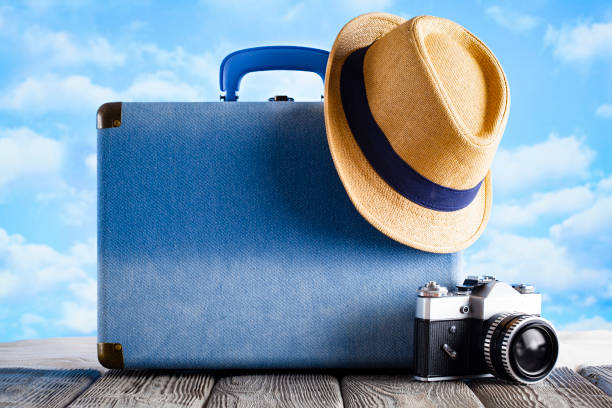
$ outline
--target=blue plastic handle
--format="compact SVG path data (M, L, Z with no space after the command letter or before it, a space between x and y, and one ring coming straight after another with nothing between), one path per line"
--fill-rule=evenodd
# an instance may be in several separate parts
M239 89L240 82L244 75L250 72L274 70L294 70L314 72L320 76L323 81L325 80L325 73L329 52L319 49L294 46L266 46L239 50L228 55L223 59L220 69L220 85L221 91L225 91L225 101L237 101L236 93Z

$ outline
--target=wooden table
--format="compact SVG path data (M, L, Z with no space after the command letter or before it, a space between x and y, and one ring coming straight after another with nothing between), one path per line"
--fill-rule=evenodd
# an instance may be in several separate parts
M298 372L290 373L246 373L239 375L225 375L221 373L196 371L122 371L106 370L97 363L95 351L95 337L31 340L9 343L0 343L0 407L159 407L407 407L586 407L612 407L612 365L578 367L577 350L582 349L583 362L598 356L600 361L608 361L612 356L611 334L603 331L600 335L590 333L590 347L577 347L581 334L560 334L561 348L560 362L565 366L557 367L548 379L534 386L521 386L493 380L417 383L408 375L339 374Z

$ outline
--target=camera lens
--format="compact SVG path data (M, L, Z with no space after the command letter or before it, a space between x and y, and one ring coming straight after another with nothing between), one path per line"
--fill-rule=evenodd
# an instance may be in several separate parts
M512 357L520 370L529 375L538 375L549 366L552 358L552 342L548 333L541 328L530 327L517 334L511 348Z
M554 367L558 354L558 341L555 330L549 322L537 316L511 313L497 315L490 319L487 323L484 345L485 360L491 372L501 378L526 383L534 383L542 380L547 377L550 372Z

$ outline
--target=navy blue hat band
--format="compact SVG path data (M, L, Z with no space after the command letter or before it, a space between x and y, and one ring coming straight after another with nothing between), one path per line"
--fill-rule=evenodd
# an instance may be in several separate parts
M363 62L368 47L357 50L348 56L342 67L340 79L340 90L343 107L347 121L355 139L368 162L385 182L401 195L414 203L433 210L446 212L455 211L465 208L473 201L481 186L482 181L472 188L465 190L457 190L440 185L422 176L416 171L397 154L375 120L369 107L366 94L363 72Z

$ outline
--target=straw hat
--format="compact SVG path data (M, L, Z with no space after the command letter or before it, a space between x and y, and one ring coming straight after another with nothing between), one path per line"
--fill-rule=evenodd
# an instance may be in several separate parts
M351 200L361 215L387 236L409 246L430 252L447 253L459 251L474 242L484 230L489 217L492 200L490 166L506 125L510 101L508 85L500 64L490 50L476 37L460 25L442 18L422 16L408 20L385 13L371 13L357 17L344 26L335 41L327 65L324 104L327 136L335 167Z

